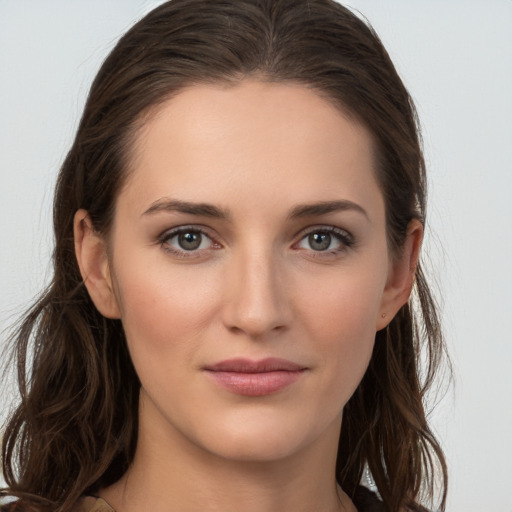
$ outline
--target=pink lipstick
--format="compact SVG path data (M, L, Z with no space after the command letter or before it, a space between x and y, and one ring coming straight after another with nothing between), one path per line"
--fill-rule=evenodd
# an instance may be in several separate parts
M284 359L272 358L256 361L240 358L227 360L211 365L205 366L204 371L220 386L236 394L247 396L265 396L281 390L297 381L305 371L305 367L293 362Z

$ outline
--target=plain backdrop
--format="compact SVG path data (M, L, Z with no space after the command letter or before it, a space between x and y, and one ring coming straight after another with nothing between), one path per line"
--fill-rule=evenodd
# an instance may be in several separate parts
M361 11L376 28L417 104L422 123L430 181L429 225L425 247L431 274L438 281L446 335L455 370L455 382L431 416L449 461L450 487L448 512L512 512L510 485L512 478L512 340L509 327L512 317L512 0L353 0L348 4ZM8 326L48 280L51 249L51 201L56 174L72 139L90 83L102 60L128 26L161 2L137 0L0 0L0 330ZM2 388L0 415L5 415L11 394Z

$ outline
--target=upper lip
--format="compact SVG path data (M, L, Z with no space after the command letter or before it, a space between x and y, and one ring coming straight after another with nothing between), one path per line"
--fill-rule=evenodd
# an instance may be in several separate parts
M279 358L268 358L257 361L243 358L235 358L233 359L225 360L214 364L205 366L204 369L209 371L224 372L249 373L261 373L277 371L298 371L306 369L306 367L291 361Z

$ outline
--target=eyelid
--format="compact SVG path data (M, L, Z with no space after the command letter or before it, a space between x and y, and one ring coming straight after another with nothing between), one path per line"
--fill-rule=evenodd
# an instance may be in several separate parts
M350 238L353 242L353 235L347 229L327 224L317 224L313 225L310 225L300 230L295 236L295 238L301 238L309 234L316 232L326 232L338 234L345 237Z

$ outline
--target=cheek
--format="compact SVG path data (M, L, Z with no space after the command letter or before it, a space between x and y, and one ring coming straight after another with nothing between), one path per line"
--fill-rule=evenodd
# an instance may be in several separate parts
M300 277L303 285L294 293L301 304L300 308L314 328L315 332L324 332L329 339L329 332L334 337L342 339L353 339L354 342L365 333L374 336L376 329L376 322L385 285L386 276L384 266L377 261L372 265L363 264L340 270L336 273L327 273L323 276L313 275Z
M361 266L360 272L355 267L346 273L340 272L339 276L323 280L315 279L314 286L310 286L308 295L303 291L301 295L309 299L303 301L301 308L304 327L325 370L323 384L337 403L345 403L356 388L365 373L371 357L375 340L376 326L382 292L384 288L385 274L379 270L372 273L371 266Z
M121 312L121 318L133 358L146 356L159 358L168 353L174 353L185 350L192 352L197 344L200 333L209 322L216 310L215 296L219 286L215 277L206 272L188 272L180 268L170 271L170 265L159 265L126 261L116 267L116 282Z

